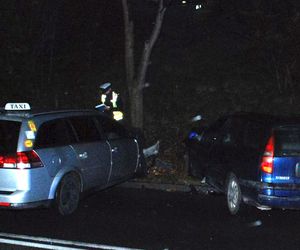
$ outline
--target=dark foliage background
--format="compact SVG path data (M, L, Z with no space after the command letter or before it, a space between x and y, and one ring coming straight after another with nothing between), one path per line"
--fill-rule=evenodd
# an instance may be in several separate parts
M212 0L202 1L202 9L196 10L195 5L198 1L183 6L180 2L174 0L168 8L162 32L154 50L147 78L150 86L144 90L145 98L145 131L147 142L151 143L158 139L162 140L162 154L175 160L181 157L182 150L181 143L190 125L188 121L193 115L200 113L210 121L225 113L237 111L254 111L278 114L299 114L300 102L299 72L300 40L300 13L298 0ZM46 106L64 108L93 107L99 99L98 85L107 81L112 82L117 90L122 93L125 89L124 42L122 8L120 0L93 0L27 0L6 0L0 2L1 34L0 60L1 106L10 101L28 101L34 106ZM135 22L135 35L136 55L138 60L144 41L149 37L155 15L156 5L150 1L130 0L130 10Z

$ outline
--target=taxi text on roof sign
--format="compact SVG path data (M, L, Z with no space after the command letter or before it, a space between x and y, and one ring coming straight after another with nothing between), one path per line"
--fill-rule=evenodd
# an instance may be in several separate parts
M5 110L18 111L26 110L30 110L31 109L29 104L27 103L7 103L5 106Z

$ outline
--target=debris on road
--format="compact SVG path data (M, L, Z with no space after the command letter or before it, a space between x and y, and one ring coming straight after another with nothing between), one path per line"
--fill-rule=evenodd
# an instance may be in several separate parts
M162 159L157 158L155 162L156 167L164 169L173 169L174 167L175 166L171 163L166 161L160 160Z
M257 227L262 225L262 221L260 220L256 220L256 221L249 223L248 224L249 227Z
M143 149L143 153L146 159L147 158L151 156L157 155L159 152L160 141L157 141L155 144L147 148Z

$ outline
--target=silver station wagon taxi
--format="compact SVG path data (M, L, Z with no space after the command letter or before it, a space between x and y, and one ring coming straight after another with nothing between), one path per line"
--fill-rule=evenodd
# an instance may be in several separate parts
M82 193L90 189L103 189L107 187L127 180L139 172L144 172L145 166L142 162L142 150L137 140L124 126L94 110L71 110L49 111L32 111L28 103L7 103L5 108L0 110L0 207L17 209L44 206L48 207L53 204L60 214L65 215L71 214L76 210Z

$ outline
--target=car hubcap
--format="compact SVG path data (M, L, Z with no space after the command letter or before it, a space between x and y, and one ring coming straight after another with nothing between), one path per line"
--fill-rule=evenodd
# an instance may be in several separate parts
M229 185L228 188L228 203L229 207L231 210L235 210L237 208L239 200L239 190L238 185L236 181L232 180Z

